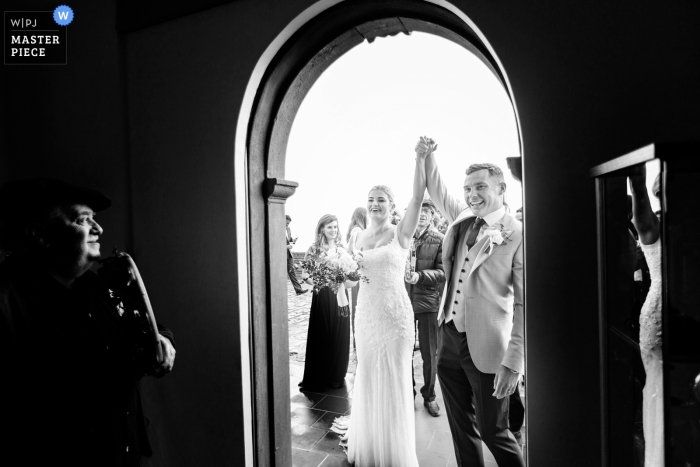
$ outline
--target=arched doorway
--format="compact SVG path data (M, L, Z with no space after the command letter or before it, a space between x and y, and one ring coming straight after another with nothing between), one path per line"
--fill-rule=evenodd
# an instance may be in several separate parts
M250 322L254 457L257 465L291 466L287 321L286 282L284 203L295 191L297 183L285 179L286 147L294 118L304 97L321 73L343 54L366 39L371 41L378 37L416 31L438 35L461 45L481 59L500 81L512 100L506 76L486 43L464 18L441 6L417 0L403 0L388 2L363 0L341 3L322 12L302 26L280 49L266 70L255 98L247 135L248 240L250 289Z

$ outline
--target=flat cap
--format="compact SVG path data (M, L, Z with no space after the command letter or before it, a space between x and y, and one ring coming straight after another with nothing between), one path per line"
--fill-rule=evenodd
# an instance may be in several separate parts
M434 211L436 211L436 208L429 196L425 196L421 204L421 206L428 206Z

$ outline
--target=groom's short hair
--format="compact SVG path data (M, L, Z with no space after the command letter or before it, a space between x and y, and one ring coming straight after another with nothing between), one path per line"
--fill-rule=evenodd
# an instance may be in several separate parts
M488 170L490 177L500 183L505 182L503 172L497 165L489 163L477 163L469 166L466 172L467 176L477 171L484 170Z

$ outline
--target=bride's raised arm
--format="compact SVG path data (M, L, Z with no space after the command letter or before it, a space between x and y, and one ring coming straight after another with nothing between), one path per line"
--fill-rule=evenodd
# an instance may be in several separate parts
M646 165L641 165L633 169L633 173L629 177L629 185L632 196L633 216L632 221L639 235L641 243L647 245L655 243L659 236L660 228L660 223L657 217L652 210L646 185Z
M417 226L426 187L426 180L425 159L431 148L427 138L421 137L415 148L416 154L416 164L414 173L413 192L411 199L404 216L397 226L398 232L397 232L399 241L402 247L406 248L409 246L411 238L414 234Z

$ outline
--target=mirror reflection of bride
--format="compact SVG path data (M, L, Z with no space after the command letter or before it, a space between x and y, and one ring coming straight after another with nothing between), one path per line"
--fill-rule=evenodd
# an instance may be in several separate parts
M652 210L646 184L646 167L641 164L629 178L629 184L632 195L633 223L639 235L639 241L648 265L651 277L651 285L640 313L640 334L639 338L642 360L646 374L646 381L643 390L643 427L645 443L644 467L664 467L664 423L663 400L662 334L662 291L660 221ZM659 176L657 176L653 190L658 199Z

